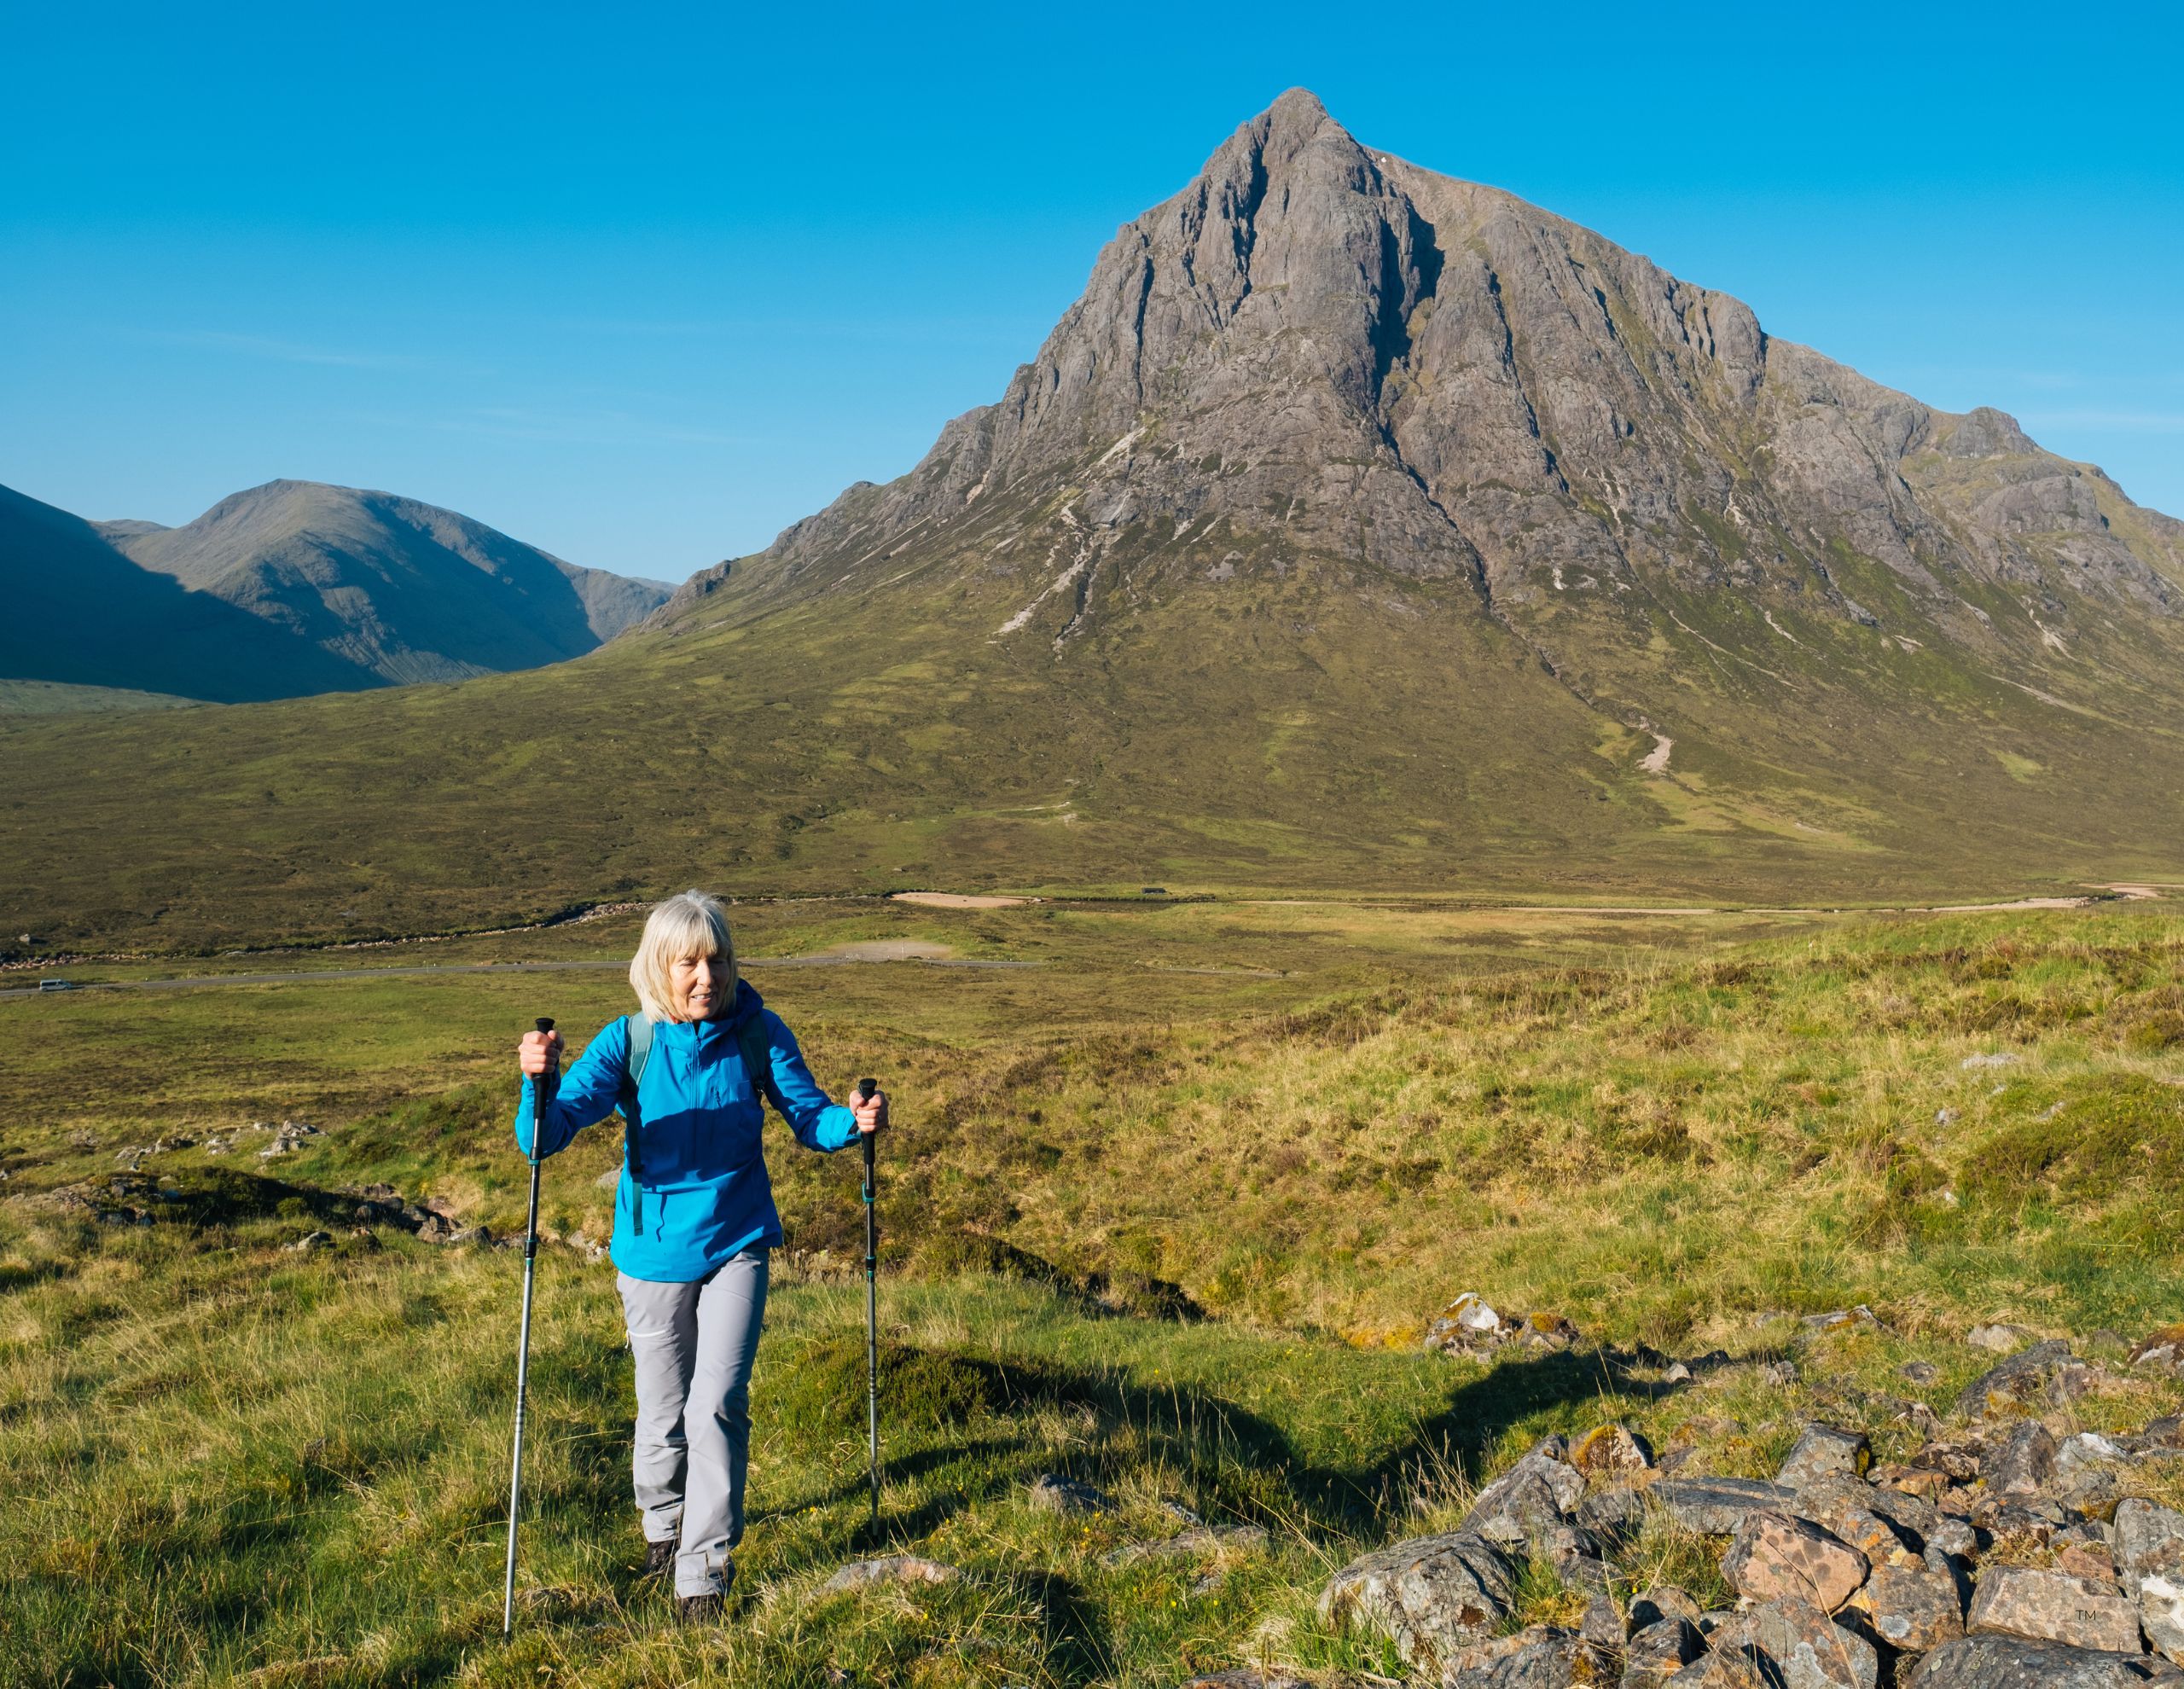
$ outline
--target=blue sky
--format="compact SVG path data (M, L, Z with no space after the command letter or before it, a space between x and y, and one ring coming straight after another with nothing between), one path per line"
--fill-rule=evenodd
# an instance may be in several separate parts
M86 515L184 521L226 492L284 475L386 488L455 508L577 561L670 578L763 543L851 482L905 471L949 416L994 398L1072 298L1115 227L1182 187L1223 136L1288 85L1310 86L1360 139L1434 169L1507 187L1754 306L1764 325L1945 408L1999 404L2053 450L2104 465L2138 499L2184 516L2184 38L2176 8L1415 7L782 8L87 4L18 10L0 114L0 482Z

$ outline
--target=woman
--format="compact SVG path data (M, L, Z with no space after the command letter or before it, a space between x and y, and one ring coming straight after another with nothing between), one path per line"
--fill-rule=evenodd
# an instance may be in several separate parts
M514 1129L520 1149L543 1157L559 1152L583 1129L620 1109L626 1125L612 1248L636 1371L635 1492L648 1541L648 1570L672 1570L679 1617L687 1623L717 1618L734 1576L732 1553L742 1534L749 1434L748 1384L761 1328L770 1249L783 1239L760 1145L764 1094L806 1147L832 1152L886 1124L884 1094L848 1107L833 1104L813 1079L789 1029L737 975L725 911L716 897L692 890L652 909L629 973L641 1011L606 1025L561 1079L560 1034L526 1033L519 1046L521 1071L546 1090L543 1119L533 1124L532 1085L526 1082Z

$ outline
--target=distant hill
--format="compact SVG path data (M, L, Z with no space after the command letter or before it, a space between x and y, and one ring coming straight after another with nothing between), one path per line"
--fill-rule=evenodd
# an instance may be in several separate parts
M230 496L191 523L172 529L132 523L106 525L117 546L138 564L224 600L388 682L445 681L547 665L584 653L642 618L666 599L671 587L572 565L460 514L392 494L284 479Z
M642 627L580 662L429 692L15 727L0 735L0 787L32 794L0 815L0 928L187 943L488 921L700 881L735 890L1124 885L1490 890L1798 904L1931 899L2184 874L2184 525L2135 504L2100 471L2047 453L1999 411L1941 412L1764 330L1750 308L1499 189L1443 177L1362 144L1298 90L1229 136L1186 189L1122 228L1038 352L995 403L952 421L909 474L852 488L764 551L694 576ZM314 571L370 586L324 518L274 519L325 491L275 488L216 525L269 536L245 574L188 574L299 623L355 663L386 651L323 604ZM454 544L398 511L336 502L380 545ZM123 542L193 570L188 528Z
M383 682L340 657L299 640L215 595L187 590L179 582L136 566L90 522L0 486L0 678L172 694L217 702L240 702L376 687Z

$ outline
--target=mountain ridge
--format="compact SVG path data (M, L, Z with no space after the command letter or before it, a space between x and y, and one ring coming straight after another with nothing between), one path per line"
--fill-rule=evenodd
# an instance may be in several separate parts
M115 543L137 563L247 608L392 683L452 680L567 660L616 636L661 602L669 587L575 566L452 511L387 492L283 479L229 496L188 525L119 536Z
M398 495L283 479L229 496L192 522L174 527L137 519L90 522L0 488L0 595L15 613L0 653L0 676L172 694L210 702L244 702L468 676L566 660L619 636L665 600L671 586L570 564L461 514Z

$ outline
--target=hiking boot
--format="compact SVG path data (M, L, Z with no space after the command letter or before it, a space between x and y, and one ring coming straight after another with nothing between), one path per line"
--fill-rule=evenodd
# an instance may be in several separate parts
M716 1624L722 1620L724 1606L724 1597L721 1593L714 1592L698 1595L677 1598L677 1619L679 1625L688 1626Z
M678 1549L677 1539L648 1540L645 1566L646 1576L659 1576L671 1571Z

